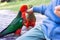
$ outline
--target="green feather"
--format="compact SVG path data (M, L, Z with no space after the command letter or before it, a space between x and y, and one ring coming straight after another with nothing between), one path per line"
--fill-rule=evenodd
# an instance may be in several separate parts
M15 32L17 29L22 28L23 24L23 19L21 17L21 12L19 12L15 19L9 24L7 28L3 30L0 34L0 36L4 36L11 33Z

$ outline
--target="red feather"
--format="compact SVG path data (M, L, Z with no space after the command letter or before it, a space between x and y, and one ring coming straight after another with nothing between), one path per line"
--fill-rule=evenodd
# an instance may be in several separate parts
M20 9L21 12L27 12L25 11L29 8L28 7L27 5L22 5Z

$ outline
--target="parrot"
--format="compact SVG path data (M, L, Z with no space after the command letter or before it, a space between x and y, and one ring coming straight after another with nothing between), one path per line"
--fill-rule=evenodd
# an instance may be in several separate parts
M19 10L19 11L17 15L8 26L8 27L1 31L0 33L0 37L3 37L9 34L14 33L17 35L20 35L21 34L21 30L23 26L24 24L28 30L29 26L30 26L34 27L36 20L36 19L34 15L35 14L25 16L27 15L25 14L29 14L26 12L28 10L28 6L26 5L22 5ZM28 17L27 18L27 16L28 16ZM31 22L31 20L32 20L32 21Z

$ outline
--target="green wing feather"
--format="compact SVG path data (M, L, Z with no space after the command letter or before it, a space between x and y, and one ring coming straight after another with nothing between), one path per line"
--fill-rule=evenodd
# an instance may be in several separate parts
M2 36L4 36L11 33L15 32L17 29L22 28L23 24L23 19L21 17L21 12L19 12L16 18L9 24L7 28L3 30L0 34L0 38Z

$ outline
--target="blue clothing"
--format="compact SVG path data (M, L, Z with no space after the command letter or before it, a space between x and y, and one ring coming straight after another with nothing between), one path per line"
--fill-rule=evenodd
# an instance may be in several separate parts
M41 13L45 15L51 19L53 21L57 23L60 23L60 18L54 14L54 8L58 5L60 5L60 0L52 0L52 2L47 6L43 5L36 7L33 8L33 11L36 12ZM57 18L57 19L56 20L56 18Z
M60 40L60 30L59 32L60 28L60 17L58 17L58 16L54 14L54 8L59 5L60 5L60 0L52 0L52 1L48 6L42 5L37 7L33 7L33 11L36 12L40 13L47 16L47 19L46 17L42 24L35 27L31 30L22 36L17 39L17 40L21 39L19 40L43 40L44 39L45 40L45 35L48 35L46 36L53 40ZM40 31L40 27L42 27L41 29Z
M59 32L60 26L60 17L56 16L54 13L54 8L59 5L60 5L60 0L51 0L53 1L49 4L51 5L45 6L43 5L38 7L34 7L33 10L35 12L41 13L47 16L47 18L43 21L42 28L44 32L50 39L55 39L53 40L57 39L55 40L60 39L60 30Z

